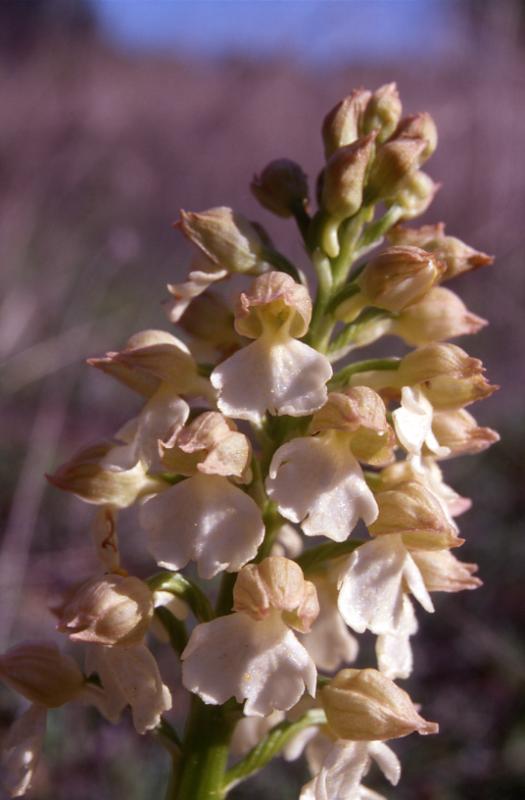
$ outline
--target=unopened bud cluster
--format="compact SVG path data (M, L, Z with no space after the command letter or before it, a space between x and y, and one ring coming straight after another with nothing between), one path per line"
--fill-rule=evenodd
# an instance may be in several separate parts
M305 744L312 777L300 792L301 800L354 800L375 796L362 782L374 761L393 785L400 777L400 762L385 742L415 733L432 734L439 730L396 683L413 672L411 637L417 632L416 606L433 613L432 593L477 589L476 565L462 562L455 554L464 542L455 519L472 505L446 483L440 466L454 456L477 454L499 440L494 430L479 426L467 406L490 396L497 388L488 382L482 363L448 339L475 333L485 325L443 282L493 260L446 233L443 224L410 227L400 224L426 211L438 187L421 168L437 147L437 128L428 112L405 117L395 83L372 91L357 89L330 110L321 128L325 157L314 193L301 166L287 157L272 161L253 178L251 191L266 211L295 221L318 278L316 292L260 225L227 207L182 213L176 225L194 251L187 279L169 285L165 311L178 330L149 330L136 333L118 348L88 362L138 396L140 409L106 440L87 446L49 477L52 484L95 506L91 537L100 568L93 575L81 575L54 607L58 632L72 656L48 642L20 643L0 658L0 679L32 703L15 723L5 747L6 786L13 797L29 789L40 753L47 711L73 701L92 704L114 725L128 707L138 733L156 732L172 753L176 771L170 784L171 800L221 797L283 749L287 757L297 757ZM118 542L119 515L130 507L137 513L129 534L141 537L160 571L148 578L129 574L129 541ZM399 337L410 349L402 358L356 359L352 355L385 334ZM173 702L169 687L194 695L185 734L172 732L167 717ZM352 667L364 631L376 636L375 662L363 670ZM170 643L180 664L161 675L156 655ZM230 276L237 292L231 305L217 289ZM238 762L226 770L230 741ZM365 536L355 536L358 523L367 527Z

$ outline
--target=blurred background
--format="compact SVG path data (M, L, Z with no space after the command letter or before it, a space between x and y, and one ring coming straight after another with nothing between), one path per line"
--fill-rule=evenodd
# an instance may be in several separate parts
M259 209L249 193L250 177L274 157L294 157L314 180L322 160L320 125L325 112L355 87L398 81L405 112L429 111L437 122L441 143L427 170L444 185L424 221L446 221L448 232L497 257L494 266L460 278L452 285L473 312L490 319L490 327L462 346L485 362L491 381L503 385L502 392L473 408L478 421L500 430L503 441L477 459L462 458L446 465L446 476L461 494L474 497L474 508L462 518L463 560L478 562L485 585L474 593L437 597L437 614L423 617L415 646L416 670L407 687L427 718L440 721L441 736L423 740L410 737L393 745L404 761L402 785L389 792L372 772L368 784L401 800L502 800L525 797L525 588L523 404L524 278L525 3L515 0L259 0L210 0L3 0L0 6L0 344L3 433L1 440L0 651L24 638L53 634L48 607L67 584L89 576L94 568L88 529L91 509L47 486L43 477L82 445L110 435L137 410L137 400L115 383L84 365L84 358L120 347L130 334L145 327L168 327L160 306L166 283L184 277L188 251L171 225L181 206L192 211L227 204L265 223L286 255L305 263L295 230ZM162 797L167 761L151 738L137 739L126 722L114 729L83 710L68 708L51 714L45 764L40 768L33 795L37 800L106 800ZM279 765L234 792L232 798L270 798L294 798L306 775L303 764ZM124 515L121 537L127 561L145 576L155 568L138 543L133 516ZM0 687L0 728L3 733L20 709L15 695ZM163 670L176 678L176 667L168 654Z

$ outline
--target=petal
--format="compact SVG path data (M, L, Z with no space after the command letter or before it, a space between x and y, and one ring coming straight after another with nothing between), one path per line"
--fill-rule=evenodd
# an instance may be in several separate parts
M223 477L199 474L180 482L150 500L141 508L141 523L149 535L150 550L159 564L173 570L181 569L191 560L197 561L200 577L210 578L223 569L234 573L254 557L264 537L264 527L260 510L252 498Z
M43 706L33 705L14 722L9 731L3 744L2 764L4 769L2 780L11 797L18 797L24 795L30 786L41 753L46 727L47 711Z
M256 424L260 423L266 410L272 414L298 416L308 415L322 406L327 398L326 383L332 375L332 369L326 357L302 342L290 337L277 337L266 334L240 350L216 368L210 376L211 383L220 393L218 404L221 411L228 416L249 420Z
M409 677L412 671L413 663L413 656L409 638L417 631L417 622L410 599L404 594L403 601L403 609L399 625L395 632L379 635L376 641L376 653L379 670L387 677L393 680L400 678L405 679Z
M160 465L159 460L159 442L168 439L184 426L189 414L189 405L175 393L172 387L167 384L162 384L145 405L140 415L129 423L116 436L127 443L121 446L113 447L102 461L102 465L106 467L130 470L139 460L148 468L158 469Z
M210 262L209 271L198 269L190 271L185 282L177 284L168 284L168 289L172 297L164 303L165 309L169 319L173 323L177 323L180 319L193 299L207 290L210 285L217 281L224 279L228 274L227 270L218 268Z
M443 457L449 454L449 449L439 445L432 431L433 408L431 404L418 387L404 386L401 391L401 407L395 410L392 415L395 429L398 438L405 450L411 455L420 455L424 443L436 456Z
M328 433L313 437L299 437L288 442L278 449L272 460L266 485L267 493L277 504L281 514L293 522L299 522L305 534L310 536L323 535L337 541L345 541L361 517L369 525L376 519L378 511L374 496L365 482L361 468L349 449L345 440L336 433Z
M190 691L198 694L205 703L221 704L234 695L239 702L246 700L244 712L247 716L266 716L274 709L287 710L296 704L306 689L313 696L315 692L317 671L307 652L290 629L275 614L261 621L255 621L243 613L235 613L197 626L194 630L183 654L183 685Z
M339 740L331 748L317 776L303 788L299 800L354 800L359 800L359 795L361 781L368 768L369 763L368 748L368 742L351 742Z
M384 742L379 741L369 742L368 749L368 754L372 757L387 779L393 786L398 784L401 774L401 765L396 755Z
M401 617L403 600L403 570L407 551L399 535L389 534L368 542L358 547L348 560L348 565L342 577L338 605L341 614L346 623L357 632L362 633L367 629L377 634L387 633L397 629Z
M162 681L155 658L145 645L136 645L131 647L106 647L100 646L97 661L97 669L105 689L110 692L114 687L119 695L131 706L134 725L138 733L143 734L159 725L161 714L171 708L171 694Z
M337 605L337 591L336 584L320 577L314 576L313 580L316 588L320 608L320 612L309 633L298 637L310 654L318 668L327 671L334 671L343 664L351 663L356 659L359 647L356 639L350 632L340 614Z

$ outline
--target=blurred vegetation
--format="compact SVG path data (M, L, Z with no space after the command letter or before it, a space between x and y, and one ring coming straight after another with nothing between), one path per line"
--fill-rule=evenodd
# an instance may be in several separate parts
M114 432L137 406L124 390L82 364L84 358L121 345L136 329L168 326L159 307L166 282L182 277L186 253L171 224L181 206L196 210L226 203L264 221L289 256L305 263L295 233L257 208L247 189L252 174L276 156L294 156L314 180L321 156L319 128L322 114L353 87L397 80L407 111L429 110L436 119L442 142L428 169L444 185L426 219L446 221L449 232L498 257L494 267L459 279L454 287L473 311L491 320L490 328L464 347L485 361L490 379L504 386L502 393L473 410L481 422L501 429L502 442L480 458L446 465L446 475L461 494L475 498L474 508L460 521L467 540L461 557L478 562L485 586L473 594L438 597L436 615L421 617L411 695L424 703L425 717L441 721L441 736L423 740L412 737L395 746L403 758L404 780L392 794L400 800L516 800L525 795L524 608L524 412L520 389L523 378L521 345L525 338L523 246L525 98L524 3L463 2L455 5L466 45L447 63L431 62L341 66L337 71L316 73L287 62L230 61L219 66L164 56L117 52L98 32L89 5L61 0L0 4L0 88L3 108L0 126L0 352L5 433L1 441L1 587L0 648L53 627L47 609L58 592L94 569L87 529L90 510L46 487L42 476L81 445ZM166 757L151 739L135 737L126 724L112 729L89 712L72 708L51 714L47 765L41 769L33 796L41 800L162 797ZM233 798L293 798L306 773L303 764L279 765L234 792ZM142 575L153 568L135 533L133 517L125 515L121 535L127 561ZM1 691L0 724L4 731L17 710L14 695ZM164 674L175 671L168 655Z

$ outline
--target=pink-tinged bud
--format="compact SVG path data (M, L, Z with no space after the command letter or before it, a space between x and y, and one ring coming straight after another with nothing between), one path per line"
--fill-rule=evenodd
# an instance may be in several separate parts
M220 296L210 291L194 298L180 319L179 326L198 341L204 343L225 356L230 355L241 347L241 341L234 329L234 317L231 308L224 302Z
M355 741L382 741L406 736L414 732L424 735L438 733L437 723L427 721L418 714L415 706L407 693L401 689L391 680L375 669L346 669L340 671L320 693L321 702L325 711L330 729L339 738Z
M360 461L377 466L381 466L392 461L395 442L394 432L387 421L385 404L379 395L374 390L364 386L348 388L344 393L330 393L327 402L321 409L314 414L309 431L314 434L322 431L337 430L349 434L350 447L355 457Z
M438 499L419 482L412 481L399 484L396 488L378 493L375 497L380 511L375 522L369 526L369 531L372 536L395 534L402 535L405 545L410 548L437 550L459 546L465 541L458 537L456 527L448 520Z
M322 127L322 134L326 159L330 158L337 149L354 143L360 134L362 118L371 96L370 92L364 89L357 89L337 104L325 117Z
M139 462L130 470L120 470L105 468L100 464L112 448L112 444L104 442L83 450L63 465L52 475L45 476L53 486L72 493L89 503L119 508L124 508L134 503L138 498L163 490L166 486L165 482L147 475L143 464Z
M317 594L314 584L305 580L300 566L293 561L281 556L270 556L258 564L249 564L240 570L234 588L234 611L244 612L256 620L262 620L273 611L281 612L283 621L291 627L304 633L309 631L319 612Z
M80 693L84 685L84 677L76 663L72 658L61 653L55 644L46 642L25 642L14 647L0 657L0 679L33 703L49 708L59 707L73 699Z
M409 228L399 225L395 226L388 234L389 240L394 244L403 244L414 245L430 251L446 264L446 270L442 280L447 280L465 272L493 263L494 257L470 247L457 238L445 235L445 227L442 222L435 225L426 225L419 228Z
M388 206L394 204L402 210L401 220L409 220L421 215L426 212L440 188L442 184L434 182L430 176L421 170L418 170L407 175L399 185L394 197L387 202ZM439 257L438 253L434 254Z
M354 215L362 205L364 185L367 171L374 149L375 131L349 145L339 148L329 159L324 170L321 197L322 208L331 216L340 221Z
M420 384L425 394L435 408L441 410L460 408L473 402L488 397L500 387L489 384L483 374L484 370L481 360L469 356L460 347L446 343L432 343L412 351L401 360L397 373L398 386Z
M180 221L176 224L190 241L198 247L211 262L232 272L258 272L266 268L263 252L265 243L256 227L243 216L226 207L218 207L199 213L181 211Z
M309 201L308 183L307 178L299 164L289 159L284 158L272 161L267 165L259 176L254 176L250 187L252 192L262 206L277 215L286 218L290 217L297 210L306 208Z
M312 303L307 289L285 273L272 271L264 274L256 278L248 292L240 294L235 311L235 327L238 333L249 338L257 338L267 329L275 330L284 329L294 338L300 338L307 332L312 312Z
M475 564L460 562L449 550L433 551L428 551L412 549L411 555L422 575L426 587L429 592L439 591L448 592L456 592L466 590L472 590L480 587L483 583L475 574L479 567Z
M91 579L78 588L57 612L59 631L70 635L70 639L109 646L118 645L131 645L141 643L147 631L152 618L154 609L153 594L144 582L132 576L108 575L98 579Z
M373 131L377 131L377 139L378 143L384 142L393 134L397 127L401 116L402 108L400 97L395 82L382 86L373 93L366 107L362 125L364 133L368 133Z
M464 409L457 410L439 411L434 412L432 423L432 430L440 445L449 448L451 457L467 454L478 454L500 440L499 433L487 427L479 427L474 417Z
M398 312L425 295L439 279L445 267L431 254L416 247L389 247L369 262L359 277L358 283L367 304L393 312ZM343 303L338 310L338 316L342 314Z
M422 140L405 138L388 141L378 147L369 178L367 188L367 194L370 201L393 198L401 187L403 182L409 174L419 169L426 144Z
M200 415L179 432L175 440L162 447L162 460L166 469L185 475L192 475L198 472L205 474L235 477L248 482L251 478L250 466L252 451L250 441L245 435L238 431L234 422L224 417L221 413L209 411Z
M89 359L88 363L105 372L131 388L149 397L155 392L163 381L174 385L179 392L191 391L199 382L196 363L186 345L170 333L159 330L145 330L133 335L121 351L107 353L104 358Z
M464 335L476 333L488 324L486 320L468 311L461 299L451 291L443 287L434 287L420 299L404 308L398 317L392 322L391 333L401 337L406 343L412 346L426 345L432 342L438 342Z
M434 120L428 112L422 112L406 117L400 123L396 132L396 138L411 139L425 142L425 148L421 154L421 161L419 166L431 156L436 149L438 141L437 129Z

